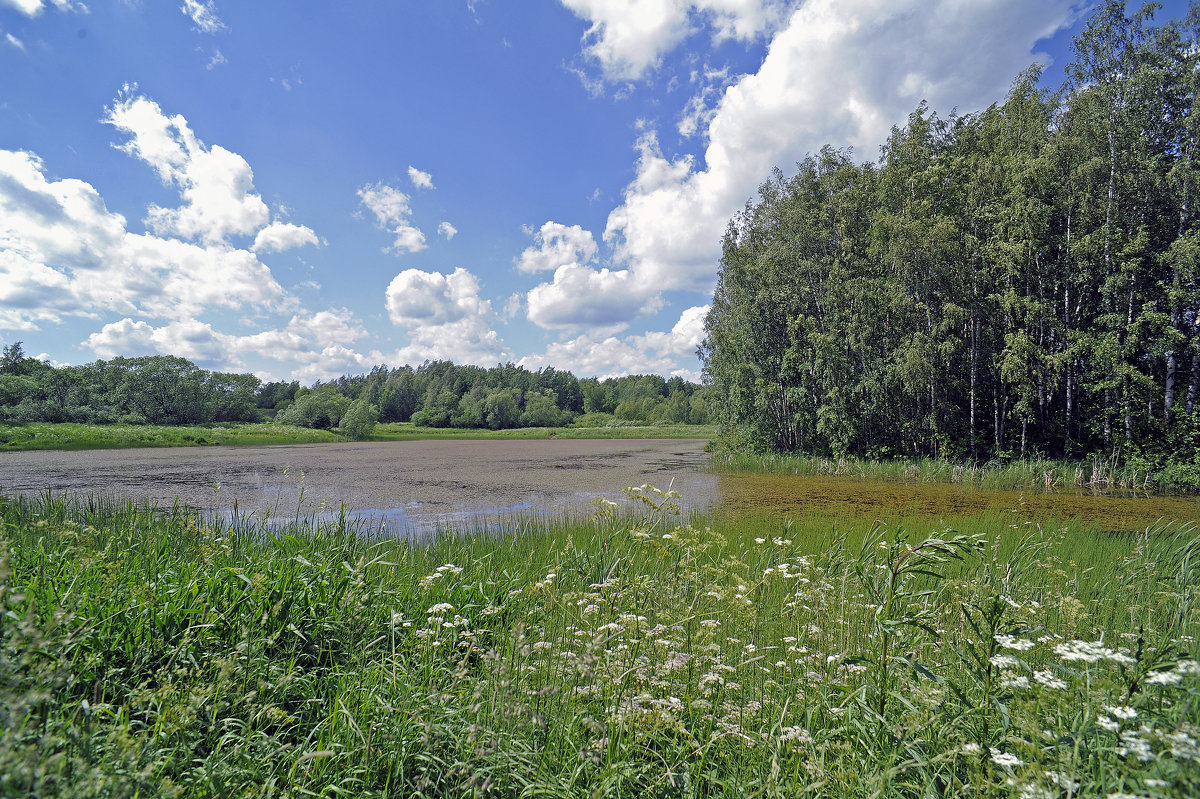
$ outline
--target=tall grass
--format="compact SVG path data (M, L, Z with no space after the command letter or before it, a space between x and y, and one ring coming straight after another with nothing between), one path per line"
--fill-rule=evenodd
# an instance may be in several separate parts
M1195 602L1200 584L1200 544L1189 527L1163 525L1136 536L1098 540L1072 526L1043 530L1014 516L908 531L880 524L841 529L822 520L714 530L699 518L682 520L671 495L647 487L629 492L640 510L633 517L602 506L592 521L526 521L519 530L472 536L445 534L428 543L382 538L345 521L308 519L274 530L249 521L210 523L179 509L160 511L108 502L0 497L0 793L17 796L868 796L1181 797L1200 794L1200 656Z
M1094 458L1084 461L1057 461L1038 458L976 464L951 462L932 459L911 459L876 461L853 457L833 458L792 453L748 453L736 451L722 451L714 454L714 465L718 468L742 471L796 475L842 476L914 482L962 484L985 489L1040 489L1073 488L1146 491L1157 489L1156 476L1149 471L1105 459Z

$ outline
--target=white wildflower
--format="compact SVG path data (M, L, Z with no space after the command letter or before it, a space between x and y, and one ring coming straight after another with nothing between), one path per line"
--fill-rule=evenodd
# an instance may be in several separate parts
M1005 673L1000 680L1000 686L1004 688L1030 688L1030 683L1028 677L1021 675L1009 674Z
M1066 682L1058 678L1049 670L1040 670L1034 672L1033 679L1038 683L1046 687L1057 690L1064 690L1068 687Z
M1097 726L1106 731L1111 732L1118 732L1120 724L1107 716L1099 716L1097 719Z
M440 603L429 608L428 613L430 616L443 614L450 611L454 610L454 606L449 603Z
M1020 651L1025 651L1035 646L1035 642L1023 638L1019 638L1011 635L995 635L994 638L998 645L1004 648Z
M994 748L990 750L991 760L995 765L1005 768L1011 768L1023 765L1023 761L1015 755L998 750Z
M1142 737L1139 731L1129 730L1121 733L1119 737L1122 745L1117 750L1118 754L1124 757L1132 755L1142 762L1147 762L1155 759L1150 742Z
M1000 654L991 656L990 662L992 666L1002 669L1011 668L1016 668L1020 666L1020 662L1014 657L1009 655Z
M1105 705L1105 710L1112 716L1118 719L1125 720L1131 720L1138 716L1136 709L1126 706L1117 706Z
M785 742L795 742L805 744L814 742L809 732L803 726L789 726L783 727L780 731L779 740Z
M1167 686L1179 684L1182 680L1182 675L1176 671L1157 671L1146 676L1144 683L1147 685L1162 685Z

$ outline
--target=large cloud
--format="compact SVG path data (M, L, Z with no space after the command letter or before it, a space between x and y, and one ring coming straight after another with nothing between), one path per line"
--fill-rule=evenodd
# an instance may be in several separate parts
M520 365L533 369L550 366L571 371L580 376L613 377L634 373L652 373L677 375L697 382L701 378L695 367L695 352L704 336L704 320L709 306L697 306L685 310L670 331L655 331L622 337L588 333L571 340L551 344L544 353L527 356L519 361Z
M386 305L391 321L408 332L410 344L400 350L389 360L393 363L418 363L432 359L449 359L457 362L490 365L502 359L505 354L503 342L493 328L499 320L489 301L481 299L478 279L467 270L459 268L449 275L413 269L402 270L391 282L386 291Z
M621 0L562 0L578 14L592 21L587 48L613 80L638 78L690 33L706 12L721 35L746 38L765 32L774 34L758 72L733 80L716 68L696 73L699 92L684 107L679 129L686 137L704 128L707 145L703 160L664 153L656 130L646 129L638 139L635 177L624 190L622 203L610 213L603 236L616 264L628 270L624 283L632 302L608 305L605 322L628 321L655 305L644 301L661 291L675 289L712 292L724 228L776 166L785 169L826 144L853 148L867 160L922 99L938 110L980 108L1002 97L1013 77L1033 61L1032 46L1071 23L1079 10L1072 0L808 0L776 26L778 4L754 2L691 3L675 0L644 3ZM624 271L584 274L577 267L530 292L528 309L546 323L566 318L567 285L611 286ZM725 87L714 105L715 87Z
M544 328L562 330L574 330L593 328L593 332L615 332L624 328L632 317L655 311L662 306L655 293L639 285L628 270L611 271L606 268L597 270L576 264L568 264L557 268L552 283L543 283L530 290L526 296L527 319Z
M103 311L167 318L188 318L209 306L281 310L291 301L255 253L222 245L207 245L127 231L125 217L108 211L98 192L90 184L74 179L51 181L46 177L42 160L30 153L0 150L0 329L34 330L41 322L59 322L64 316L94 316Z
M220 146L207 147L197 138L182 115L167 117L157 103L141 96L136 96L127 88L121 99L110 107L104 121L133 136L121 149L151 165L163 181L179 188L184 205L173 209L150 205L146 222L157 234L222 243L232 235L249 235L269 222L269 210L259 195L253 192L253 172L243 157Z
M767 33L777 22L786 3L768 0L574 0L562 0L563 4L592 25L585 35L585 52L599 64L605 77L610 80L636 80L658 64L663 55L705 24L711 27L714 39L735 38L745 40Z

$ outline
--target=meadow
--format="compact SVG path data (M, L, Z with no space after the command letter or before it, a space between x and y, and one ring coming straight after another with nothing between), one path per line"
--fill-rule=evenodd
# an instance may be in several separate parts
M347 441L347 437L337 432L273 423L226 423L207 425L114 425L32 422L17 425L0 423L0 451L116 449L120 448L290 444ZM714 438L717 427L704 425L637 425L624 423L599 427L519 428L500 430L417 427L409 422L378 424L367 440L377 441L493 439L508 440L561 438L579 439Z
M518 521L508 531L448 531L425 545L381 536L341 518L270 528L249 519L212 523L179 508L165 513L119 502L57 498L0 498L0 794L16 796L547 796L1176 797L1200 795L1200 622L1195 605L1200 584L1200 543L1190 525L1159 524L1135 534L1104 534L1070 521L1036 523L1013 511L899 525L812 515L790 522L682 517L671 494L645 486L628 491L628 503L599 502L590 518Z

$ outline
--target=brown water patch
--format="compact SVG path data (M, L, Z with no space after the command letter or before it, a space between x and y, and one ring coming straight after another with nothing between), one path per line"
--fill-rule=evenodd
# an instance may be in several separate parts
M885 481L846 477L722 473L717 477L722 512L735 517L745 514L791 516L828 515L853 519L896 518L939 520L990 512L1017 511L1026 519L1074 518L1105 531L1139 531L1161 519L1179 522L1200 521L1200 499L1194 497L1096 494L1082 492L993 490L955 484Z

